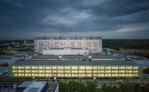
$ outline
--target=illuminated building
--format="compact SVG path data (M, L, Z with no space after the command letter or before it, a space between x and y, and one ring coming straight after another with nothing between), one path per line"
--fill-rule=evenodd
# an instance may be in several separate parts
M84 54L82 55L86 54L91 53L89 54L97 53L101 53L102 51L102 38L100 37L94 37L90 36L92 37L35 37L34 44L34 50L36 53L40 53L44 55L71 55ZM51 51L58 52L60 53L50 53ZM89 51L86 51L87 50Z

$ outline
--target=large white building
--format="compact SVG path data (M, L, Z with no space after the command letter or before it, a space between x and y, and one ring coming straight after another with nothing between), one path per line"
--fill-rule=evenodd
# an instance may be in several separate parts
M92 54L101 53L102 51L102 38L100 37L95 37L89 36L91 37L35 37L34 42L34 50L37 54L38 53L45 55L81 55Z

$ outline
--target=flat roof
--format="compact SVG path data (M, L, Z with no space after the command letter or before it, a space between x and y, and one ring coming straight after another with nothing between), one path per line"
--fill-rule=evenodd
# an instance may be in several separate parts
M70 60L64 61L65 60L59 61L54 60L56 61L52 60L54 61L45 61L47 60L43 61L42 60L40 61L34 61L30 60L32 61L29 60L27 61L17 61L12 65L53 65L51 66L56 65L73 65L71 66L76 65L80 65L78 66L85 65L136 65L136 62L134 61L86 61L72 60L68 61Z
M79 37L81 36L77 37L78 36L74 37L62 37L58 36L60 37L56 37L52 36L54 37L50 36L52 37L34 37L35 40L47 40L51 39L58 40L67 40L65 39L75 40L73 39L80 40L81 39L82 41L82 38L93 40L91 39L102 39L102 37L92 36L84 37L86 36Z

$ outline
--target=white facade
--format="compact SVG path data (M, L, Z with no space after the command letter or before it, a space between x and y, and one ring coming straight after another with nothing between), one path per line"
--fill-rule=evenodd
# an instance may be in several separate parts
M42 37L36 37L34 41L34 51L38 53L42 53L41 54L43 53L41 52L46 53L45 51L46 49L48 53L50 51L53 49L62 49L67 50L64 48L69 48L78 49L80 50L79 52L77 51L78 50L74 51L74 53L77 53L82 52L80 51L84 51L80 49L88 49L88 50L90 54L97 53L101 53L102 51L102 38L100 37L44 37L46 38ZM55 52L51 52L49 53L53 53ZM66 51L61 51L64 52ZM49 50L50 48L51 50Z
M50 49L48 50L42 50L42 55L88 55L89 53L90 52L86 49Z

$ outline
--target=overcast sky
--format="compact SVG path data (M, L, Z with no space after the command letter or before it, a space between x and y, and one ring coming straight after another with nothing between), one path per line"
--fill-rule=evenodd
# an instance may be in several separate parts
M149 39L149 0L0 0L0 38L1 40L8 39L12 40L13 39L33 39L33 37L38 36L51 36L56 35L56 36L60 35L65 36L76 36L74 35L83 36L90 36L88 35L97 36L101 36L105 39Z

